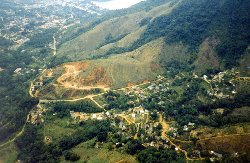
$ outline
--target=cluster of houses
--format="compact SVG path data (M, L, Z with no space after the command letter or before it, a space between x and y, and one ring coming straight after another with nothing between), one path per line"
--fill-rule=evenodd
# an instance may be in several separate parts
M44 84L42 81L37 81L35 82L34 82L30 89L31 89L31 93L33 94L37 93L35 92L40 89Z
M185 126L184 124L183 131L189 131L189 130L194 128L195 127L195 123L192 123L190 122L186 125Z
M213 156L213 157L210 158L210 161L213 162L218 161L216 160L221 160L223 156L222 154L212 151L209 151L209 154Z
M13 73L16 75L21 75L33 73L36 73L38 71L40 72L44 69L37 69L39 70L24 68L16 68Z
M28 122L34 125L39 125L43 123L44 121L42 113L46 111L46 110L42 108L36 107L36 108L31 110L28 116L28 118L27 122Z
M70 111L70 114L71 118L77 121L95 120L100 120L98 121L104 120L111 116L110 112L92 113L88 113L78 112Z
M212 90L208 92L210 96L211 95L214 96L220 99L227 98L238 93L236 91L236 85L232 82L232 78L233 79L237 78L238 74L239 73L234 70L236 69L231 69L233 70L228 70L224 72L221 72L214 76L213 77L209 82L211 84L212 88Z

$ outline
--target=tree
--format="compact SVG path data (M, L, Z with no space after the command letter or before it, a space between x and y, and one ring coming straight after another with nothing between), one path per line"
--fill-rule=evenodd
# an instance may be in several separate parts
M132 140L127 143L128 146L126 151L130 154L133 155L137 153L139 151L144 149L144 146L142 146L141 142L137 140L133 140L135 139Z
M65 160L74 162L79 160L80 158L80 156L76 154L71 152L67 152L65 155Z

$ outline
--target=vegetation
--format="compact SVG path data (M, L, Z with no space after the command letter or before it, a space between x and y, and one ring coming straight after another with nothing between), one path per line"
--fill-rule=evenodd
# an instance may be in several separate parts
M30 37L30 41L27 42L26 45L34 48L43 48L47 46L49 46L47 45L53 41L53 35L59 30L56 28L51 28L53 29L48 29L43 31L40 33L35 34L31 39Z
M28 125L25 130L24 134L15 141L17 145L20 150L19 159L25 162L59 162L59 158L65 153L65 158L74 161L80 159L79 156L66 151L85 141L90 140L96 137L101 133L105 134L106 132L110 131L109 122L107 121L88 121L81 125L78 130L75 134L70 136L61 138L59 141L48 144L43 143L43 137L39 130L40 126Z
M227 67L232 67L236 65L239 58L245 51L250 42L249 37L250 34L248 29L249 29L250 20L248 9L250 7L250 3L247 1L237 1L223 0L220 4L217 0L208 1L204 0L198 1L194 0L190 0L182 3L179 7L175 9L168 15L164 15L159 17L155 19L149 24L147 29L143 36L135 43L139 46L156 38L160 37L165 36L167 43L177 43L181 42L185 44L189 45L191 50L198 48L202 41L208 37L218 37L221 42L217 49L219 55L223 61L223 64ZM237 5L237 10L234 9Z
M109 92L104 95L106 102L107 100L107 104L106 108L110 110L111 109L115 109L126 110L131 107L135 106L135 103L129 103L129 101L134 101L135 99L135 97L130 97L123 94L118 93L110 91L111 92Z
M38 100L32 98L28 95L29 79L35 75L33 74L17 75L13 75L16 68L22 67L31 60L23 55L25 54L20 54L16 51L12 51L8 50L8 45L4 50L0 50L0 68L4 68L4 72L0 72L0 112L0 142L5 141L9 138L15 133L22 128L26 120L27 115L30 110L38 103Z
M177 154L178 153L172 150L166 149L161 149L157 150L156 148L149 148L144 150L143 150L138 153L138 159L140 162L147 163L160 163L164 162L169 163L182 163L186 162L183 155Z
M155 18L141 16L137 24L139 29L147 29L136 42L128 47L113 47L99 55L107 57L112 54L134 51L121 57L111 57L112 61L108 62L104 59L89 62L88 69L80 72L76 78L92 70L101 63L105 62L104 70L89 76L91 82L104 73L103 82L108 85L114 85L110 80L127 84L144 80L154 76L153 70L157 71L160 63L165 69L165 78L159 77L157 81L150 82L145 86L136 86L128 91L121 90L105 92L102 97L97 98L105 107L105 112L100 119L108 119L101 121L86 120L79 122L70 117L70 111L89 113L88 118L95 113L100 113L104 111L90 100L52 102L40 103L48 109L45 116L42 112L39 116L46 119L43 125L35 125L26 123L26 118L30 110L35 108L39 101L30 97L28 93L31 79L38 78L39 69L50 68L68 60L63 57L59 58L49 56L50 52L49 46L54 36L63 38L58 42L59 46L91 30L103 21L111 18L133 13L150 10L157 6L170 2L172 6L180 1L174 0L150 0L141 3L129 9L112 12L84 26L73 27L63 35L57 33L58 28L36 31L29 41L14 50L12 41L0 36L0 144L13 138L17 132L23 129L21 136L16 137L10 147L0 151L0 156L13 149L10 155L26 163L71 161L69 162L90 160L90 154L92 160L103 162L98 155L93 159L95 152L85 155L85 151L89 149L100 152L102 156L120 152L123 156L137 157L138 161L147 163L174 162L185 162L185 156L181 148L191 156L194 149L202 151L201 155L206 157L210 156L203 149L212 150L203 146L219 142L219 140L198 140L198 137L191 137L190 128L203 127L216 129L228 125L249 122L249 117L250 95L246 87L242 92L235 86L234 79L239 77L235 74L230 76L228 72L218 74L219 70L207 70L204 77L200 77L193 74L194 66L192 65L197 58L199 47L206 38L213 37L219 40L219 44L216 48L223 66L227 68L234 67L250 43L249 37L250 21L249 9L250 2L242 0L223 0L219 2L215 0L193 0L183 1L167 15L162 15ZM171 59L159 58L158 54L165 53L166 48L161 48L166 44L171 45L181 45L189 47L190 56L184 59ZM125 32L120 35L105 34L94 50L111 43L115 43L129 34ZM222 161L228 162L233 161L241 161L248 162L249 158L246 153L234 158L224 152ZM188 136L187 144L174 145L176 140ZM166 139L164 134L170 130L169 135L173 136L173 142ZM93 89L90 93L96 94L101 93L100 89ZM49 80L44 83L48 87L44 94L50 91ZM187 126L191 122L195 124L184 131L183 126ZM35 28L35 25L31 23L25 28L30 29ZM90 142L90 146L81 149L81 145ZM174 121L171 128L167 121ZM152 40L157 40L151 44L144 45ZM16 68L21 68L20 72L15 72ZM13 32L18 28L9 28ZM84 91L78 90L82 96ZM54 132L46 134L50 129ZM223 140L231 141L229 137ZM69 92L69 96L73 96L73 93ZM175 151L178 146L179 153ZM143 46L142 50L137 48ZM156 45L161 47L153 48ZM129 79L136 79L135 82ZM58 75L56 71L53 75ZM144 70L147 75L143 74Z
M70 111L78 112L93 113L101 112L104 111L90 101L86 100L81 100L83 101L71 102L56 102L48 105L52 110L50 111L58 113L58 116L62 118L66 116L69 116Z

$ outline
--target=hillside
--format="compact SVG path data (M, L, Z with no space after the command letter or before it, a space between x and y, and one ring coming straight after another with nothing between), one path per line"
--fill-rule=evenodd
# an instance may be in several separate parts
M95 57L98 57L112 54L112 50L116 54L115 49L123 49L130 48L136 40L138 40L145 29L145 25L152 19L160 15L170 13L172 9L176 7L179 4L176 2L172 3L171 1L167 3L156 7L147 12L144 10L123 16L113 17L107 20L102 22L86 32L71 40L59 46L57 55L58 58L65 57L72 61Z
M158 59L162 49L165 45L165 44L162 38L151 42L133 51L122 54L118 56L114 56L104 59L88 60L81 62L73 62L64 64L54 69L46 71L44 75L40 77L41 81L46 81L46 77L49 73L56 74L53 78L53 82L43 87L39 92L38 96L45 98L52 94L54 95L51 98L59 98L63 95L64 98L69 97L74 97L78 93L71 93L75 91L80 91L96 89L101 89L105 90L110 89L114 89L128 86L129 85L138 84L148 80L152 80L156 79L158 73L161 74L162 70Z
M200 74L213 70L217 71L232 67L239 64L241 59L244 55L247 47L250 43L248 31L249 23L249 12L245 12L250 3L243 1L230 1L224 0L219 3L216 1L195 1L167 0L152 8L132 11L128 9L127 15L120 16L119 14L111 16L83 28L83 33L74 37L68 41L60 42L55 59L62 61L80 61L86 58L88 67L73 73L69 74L67 81L68 89L73 89L85 87L102 88L117 88L126 86L129 83L136 83L148 80L154 80L156 76L151 74L162 74L164 69L169 70L175 67L172 63L182 64L187 69L191 69ZM155 59L150 61L142 59L140 63L135 63L133 58L128 57L129 54L138 53L146 58L152 58L153 55ZM233 10L233 6L240 6L234 13L232 18L238 17L241 19L230 19L232 15L230 11ZM162 46L157 44L148 49L148 46L153 42L158 42L160 37ZM149 68L148 63L153 63L159 68L153 69ZM242 67L242 71L248 71L247 66ZM64 33L59 37L64 40ZM235 42L238 42L232 46L229 46ZM219 24L223 21L225 25ZM89 80L90 76L94 80ZM62 86L58 92L61 92ZM101 71L102 76L99 77ZM83 82L86 78L87 82Z
M250 92L250 0L145 0L129 8L113 11L104 10L96 6L96 2L107 2L111 0L44 0L40 1L30 0L5 0L0 5L0 40L0 163L5 162L46 162L143 162L153 163L174 162L250 162Z
M204 41L214 39L217 43L210 48L214 50L206 50L211 52L214 57L220 65L216 64L214 68L232 67L236 65L250 43L249 38L249 12L246 12L250 6L249 1L232 1L224 0L219 3L215 0L211 1L194 1L196 0L184 1L173 0L171 1L166 1L162 4L149 10L143 10L122 16L114 17L99 24L92 29L65 43L59 46L58 54L58 58L65 57L71 61L75 61L88 58L105 57L114 54L119 54L137 49L139 47L150 41L164 36L167 44L183 44L189 48L188 54L195 54L191 62L193 62L199 54L204 53ZM202 59L198 59L198 62L202 62L199 64L203 64ZM233 9L237 6L237 10Z

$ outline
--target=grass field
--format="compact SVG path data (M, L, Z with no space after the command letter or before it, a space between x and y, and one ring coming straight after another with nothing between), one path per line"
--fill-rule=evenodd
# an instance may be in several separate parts
M198 144L200 145L202 149L209 150L211 150L219 152L224 152L228 153L233 154L237 152L240 154L242 154L247 153L249 156L250 152L250 145L249 147L250 141L250 135L231 135L233 136L217 137L205 140L198 140L197 143Z
M241 124L229 125L219 128L215 129L217 128L202 127L192 131L191 134L200 139L208 138L213 137L227 135L237 134L241 134L250 133L250 123L243 123Z
M50 120L48 117L44 124L44 136L48 137L52 140L50 141L55 141L61 138L62 137L66 136L70 136L72 134L76 131L75 129L69 126L69 122L70 118L68 117L62 119L58 118L53 118L53 116Z
M18 151L18 150L14 143L9 144L8 146L1 148L0 149L0 163L15 163L17 161Z
M105 98L101 95L97 96L96 95L93 99L99 104L102 106L106 104Z
M81 163L87 161L85 162L92 163L114 163L118 162L129 163L137 163L138 161L133 156L123 153L116 151L111 151L106 148L107 143L106 145L105 143L102 148L98 148L98 149L93 147L95 143L95 140L91 140L80 144L71 150L74 154L75 153L82 157L81 158L77 163ZM67 163L68 162L63 159L65 158L62 158L62 162L65 163Z

